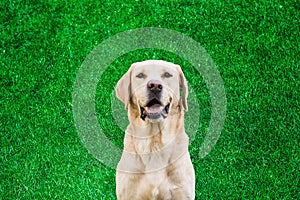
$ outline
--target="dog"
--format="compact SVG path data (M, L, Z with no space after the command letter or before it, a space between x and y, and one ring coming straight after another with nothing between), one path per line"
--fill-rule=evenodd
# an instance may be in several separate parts
M188 88L186 79L179 65L161 60L148 60L140 62L133 63L129 69L118 82L115 89L116 95L120 101L124 103L128 113L129 124L126 130L124 141L124 149L116 171L116 192L118 200L190 200L195 198L195 174L188 150L189 139L184 128L184 113L188 108L187 102L188 92Z

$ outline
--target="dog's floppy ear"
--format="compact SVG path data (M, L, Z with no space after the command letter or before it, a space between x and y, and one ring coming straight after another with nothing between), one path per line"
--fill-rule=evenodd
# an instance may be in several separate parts
M183 90L182 104L185 111L186 110L187 112L188 108L187 102L188 94L188 87L187 82L182 70L181 69L179 65L177 65L177 69L179 73L179 80L180 88L184 89Z
M134 63L129 69L122 77L118 82L115 88L115 91L116 95L120 101L122 101L125 105L125 109L129 108L128 107L128 104L130 100L131 96L131 74L133 67L134 69Z

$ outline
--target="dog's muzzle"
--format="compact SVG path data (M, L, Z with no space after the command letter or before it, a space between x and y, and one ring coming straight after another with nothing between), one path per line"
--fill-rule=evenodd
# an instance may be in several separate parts
M145 107L140 106L140 111L141 115L140 116L142 120L146 120L146 118L151 119L149 120L154 120L158 119L162 117L164 119L168 116L170 105L170 103L164 106L162 104L158 99L154 98L148 102Z

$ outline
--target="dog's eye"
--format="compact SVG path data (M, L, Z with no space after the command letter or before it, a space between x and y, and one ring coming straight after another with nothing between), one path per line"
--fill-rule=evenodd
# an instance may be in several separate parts
M162 75L166 78L169 78L173 76L168 72L166 72Z
M140 78L145 78L146 75L144 73L140 73L135 77Z

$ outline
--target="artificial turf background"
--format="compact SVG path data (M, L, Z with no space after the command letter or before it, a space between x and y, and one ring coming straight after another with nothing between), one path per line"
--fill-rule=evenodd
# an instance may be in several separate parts
M185 64L184 69L188 80L195 88L201 110L201 118L198 133L190 148L197 178L196 193L197 199L299 199L299 122L300 118L299 109L300 98L299 89L299 40L300 8L296 0L282 1L254 1L250 3L240 0L176 1L97 1L91 0L75 1L28 1L12 1L1 1L0 6L1 33L0 38L0 103L1 107L0 116L1 151L0 158L0 199L115 199L115 170L105 166L92 156L81 143L76 131L72 114L72 91L77 72L87 55L103 41L120 32L135 28L148 27L162 27L178 31L192 38L205 48L215 63L224 81L227 99L227 116L224 128L217 144L207 157L200 159L197 153L210 119L210 103L209 94L202 79L193 74L185 61L167 52L162 52L155 49L129 53L117 59L102 77L97 92L97 107L99 123L108 130L107 135L115 144L121 146L123 134L111 121L109 96L113 87L132 62L142 59L163 59Z

